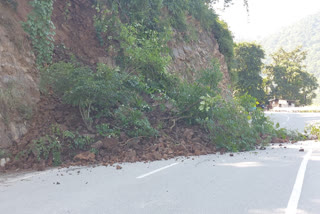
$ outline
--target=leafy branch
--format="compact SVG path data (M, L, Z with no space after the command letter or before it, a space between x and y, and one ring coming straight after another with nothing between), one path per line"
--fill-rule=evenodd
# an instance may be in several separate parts
M53 0L45 0L47 1L39 0L34 0L29 3L33 9L29 15L27 21L22 23L23 28L29 35L31 39L34 52L37 58L36 61L37 65L41 67L52 62L52 56L54 48L54 43L55 27L51 19L53 8Z

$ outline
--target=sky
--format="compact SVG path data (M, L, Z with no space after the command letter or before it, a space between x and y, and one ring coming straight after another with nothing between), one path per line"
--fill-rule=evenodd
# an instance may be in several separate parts
M222 5L215 5L214 9L228 25L233 34L236 41L247 41L254 40L258 41L267 36L277 32L282 28L290 25L308 16L316 13L320 11L320 0L248 0L249 4L249 15L246 10L246 9L243 5L243 0L233 0L234 4L224 10L223 9Z

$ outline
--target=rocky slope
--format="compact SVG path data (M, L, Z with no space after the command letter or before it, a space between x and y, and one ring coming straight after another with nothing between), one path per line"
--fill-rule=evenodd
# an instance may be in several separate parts
M28 132L29 120L36 111L36 105L40 98L38 83L39 82L38 73L35 67L35 58L33 54L26 35L20 25L20 21L24 19L27 13L25 6L22 1L16 11L10 8L9 6L0 4L0 87L0 149L7 149L22 136Z
M28 0L20 0L16 11L0 2L0 91L0 149L7 149L16 143L25 144L31 142L33 138L37 137L45 132L44 129L50 125L56 123L62 124L67 127L81 123L81 119L73 119L80 116L74 111L76 110L62 104L58 100L50 98L50 94L40 96L39 87L39 73L35 66L35 58L31 51L30 42L21 27L20 21L25 20L29 9ZM91 2L83 0L69 0L70 4L66 6L66 1L62 0L56 0L54 4L54 10L52 19L56 28L55 45L56 46L54 59L59 60L64 59L66 49L74 54L86 64L93 67L98 61L114 67L115 63L113 56L108 56L105 51L98 43L93 23L93 16L96 12L91 6ZM223 74L223 79L220 85L224 95L230 94L230 87L231 83L226 63L224 57L219 51L219 46L213 34L203 31L198 23L194 20L189 20L189 23L193 25L199 34L198 40L188 42L181 40L181 36L177 32L169 45L172 51L172 56L173 60L168 69L172 72L177 72L183 78L192 78L197 71L208 67L213 58L217 58L221 65L221 70ZM184 135L185 129L180 130L182 136ZM190 147L190 151L194 151L194 147ZM203 148L202 153L207 152Z
M223 55L219 51L219 46L216 40L213 35L209 33L204 31L200 31L199 36L199 40L190 42L182 41L176 37L170 42L173 55L173 61L169 69L172 72L178 72L181 77L186 78L192 78L196 72L202 69L207 68L210 63L212 59L217 58L220 64L220 69L223 75L223 78L220 84L220 88L222 89L222 93L226 96L230 95L231 93L229 86L231 85L230 78L228 71L228 68ZM199 25L198 27L193 21L193 23L197 29L201 29Z

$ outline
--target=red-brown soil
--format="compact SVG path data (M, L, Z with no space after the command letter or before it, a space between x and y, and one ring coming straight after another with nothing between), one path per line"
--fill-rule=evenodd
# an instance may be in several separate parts
M90 134L98 140L90 146L96 149L100 152L96 155L87 151L77 151L78 153L74 158L66 154L63 158L65 165L96 163L107 165L122 162L150 161L173 158L177 156L184 156L201 155L214 153L218 150L210 142L206 134L198 127L189 127L182 122L177 122L173 128L170 121L167 128L162 130L159 137L149 138L142 137L140 138L128 138L123 132L119 138L102 138L95 134ZM45 96L43 94L41 100L38 106L38 113L32 120L30 131L14 145L11 152L13 156L24 150L35 139L48 133L53 124L58 124L62 129L69 130L77 130L81 133L89 134L82 121L77 109L61 103L60 100L49 94ZM38 170L42 170L47 166L52 166L52 156L46 161L38 161L31 152L29 156L14 160L7 164L6 169L27 169L32 168ZM162 115L156 111L152 115Z

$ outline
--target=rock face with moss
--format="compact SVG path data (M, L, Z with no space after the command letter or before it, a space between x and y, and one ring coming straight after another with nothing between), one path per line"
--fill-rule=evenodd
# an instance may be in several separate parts
M6 4L0 1L0 83L0 149L7 149L24 134L28 132L28 122L36 110L36 103L39 101L40 95L38 87L38 75L35 68L35 58L32 52L26 36L20 25L21 18L16 14L19 12L24 13L18 8L13 8Z

